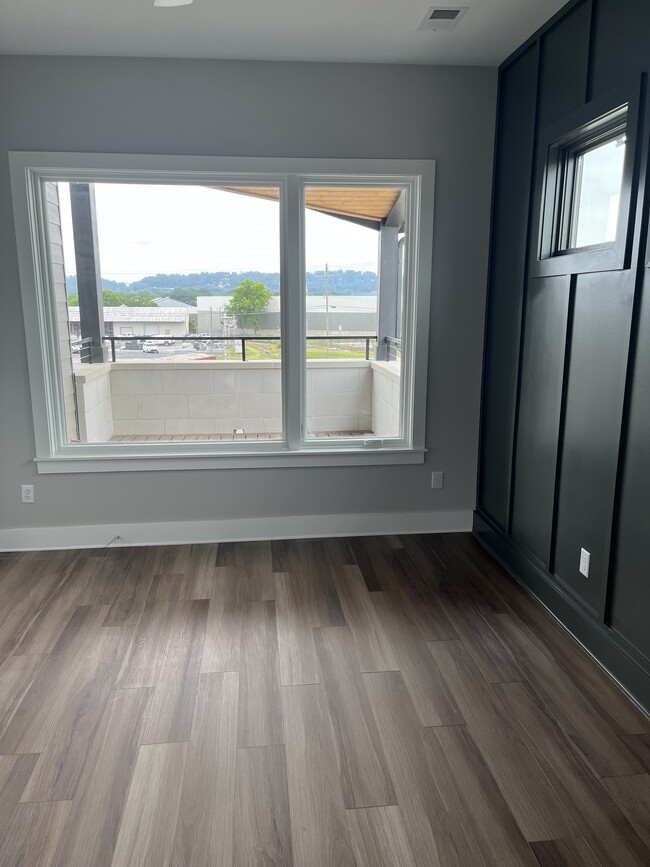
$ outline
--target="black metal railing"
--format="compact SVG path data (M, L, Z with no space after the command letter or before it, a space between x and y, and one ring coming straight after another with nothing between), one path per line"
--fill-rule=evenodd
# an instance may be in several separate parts
M401 356L402 342L400 338L385 337L386 347L386 360L391 361L397 361Z
M78 338L71 341L72 353L79 355L81 363L92 363L92 348L93 342L92 338Z
M227 342L241 344L241 360L246 362L246 344L265 342L280 342L281 338L276 336L211 336L191 335L182 337L142 335L124 336L107 335L102 339L110 344L111 358L114 363L117 359L116 344L125 343L134 343L138 346L142 345L145 341L161 345L178 342L182 343L192 342L196 344L206 344L208 348L204 351L210 351L209 346L215 344L222 344ZM362 342L365 347L365 359L370 361L370 353L371 341L376 341L376 335L308 335L305 340L312 341L347 343ZM81 356L81 361L90 361L91 338L82 339L79 343L87 345L86 354Z

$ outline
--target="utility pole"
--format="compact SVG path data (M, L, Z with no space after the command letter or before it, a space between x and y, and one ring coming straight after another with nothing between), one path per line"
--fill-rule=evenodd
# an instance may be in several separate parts
M325 310L326 336L327 334L326 345L326 356L329 360L329 286L328 282L329 268L327 261L325 265L324 284L326 309Z

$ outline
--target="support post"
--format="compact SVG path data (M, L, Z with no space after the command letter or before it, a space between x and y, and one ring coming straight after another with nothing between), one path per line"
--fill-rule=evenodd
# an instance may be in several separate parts
M105 359L103 342L104 330L103 305L94 188L93 184L81 183L70 183L72 223L74 240L80 319L81 337L91 339L90 351L86 360L90 363L102 363Z
M388 356L387 337L397 337L399 274L398 226L383 225L379 231L379 258L376 356L377 360L386 360Z

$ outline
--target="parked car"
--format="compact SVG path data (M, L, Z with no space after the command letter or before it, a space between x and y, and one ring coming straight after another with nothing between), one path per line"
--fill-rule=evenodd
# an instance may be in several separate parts
M145 340L142 345L142 351L146 353L158 353L159 351L158 346L156 341L150 340Z

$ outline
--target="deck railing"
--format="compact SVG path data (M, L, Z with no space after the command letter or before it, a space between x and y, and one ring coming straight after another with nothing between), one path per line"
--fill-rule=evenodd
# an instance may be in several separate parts
M111 359L114 363L117 359L116 344L125 343L133 343L140 345L146 341L162 345L172 343L184 343L206 344L206 351L210 352L216 348L222 348L225 343L234 343L237 351L237 344L241 344L241 349L235 354L240 354L242 362L247 360L246 350L247 344L266 342L278 342L282 339L277 336L211 336L191 335L178 337L155 335L105 335L103 340L110 344ZM319 341L339 343L339 344L361 342L365 349L365 359L370 361L371 342L377 339L376 335L306 335L307 342ZM84 362L90 361L90 352L85 350L85 345L80 359ZM88 339L82 339L81 344L88 345Z

